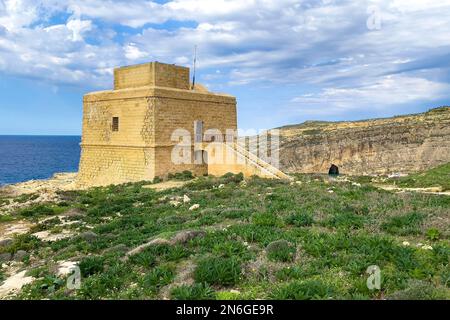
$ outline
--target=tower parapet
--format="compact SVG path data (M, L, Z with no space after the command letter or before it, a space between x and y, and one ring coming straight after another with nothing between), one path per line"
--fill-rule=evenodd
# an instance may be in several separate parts
M114 90L142 87L146 86L155 87L164 87L188 90L190 89L190 72L189 68L156 62L142 64L117 68L114 71Z

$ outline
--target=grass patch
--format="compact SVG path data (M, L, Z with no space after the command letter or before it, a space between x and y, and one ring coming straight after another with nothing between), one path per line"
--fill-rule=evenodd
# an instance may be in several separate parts
M187 171L187 170L180 173L173 173L175 174L169 173L168 177L170 180L187 181L194 179L194 177L191 171Z
M104 271L104 264L105 260L103 257L99 256L90 256L83 258L78 265L80 267L81 273L83 277L87 277Z
M42 217L60 214L66 210L66 208L57 206L56 205L46 204L39 204L20 210L18 213L20 216L28 218L33 218Z
M210 286L206 284L194 284L192 285L184 285L176 287L171 290L171 298L177 300L214 300L215 296L214 290Z
M304 227L311 226L314 222L314 220L313 215L306 213L293 213L288 216L285 219L286 224L291 225L298 227Z
M285 240L281 240L270 243L267 247L266 250L268 259L272 261L285 262L291 262L293 261L295 257L296 249L292 244Z
M408 176L397 179L392 179L389 181L393 182L402 187L418 188L437 187L442 187L444 191L450 191L450 163L445 164L424 172L420 173L413 174Z
M307 281L295 281L284 286L277 288L273 294L272 298L279 300L307 300L328 299L333 296L333 289L320 281L316 280L309 280Z
M385 222L381 226L383 230L391 234L404 236L407 235L416 235L421 233L421 227L425 218L424 215L416 212L412 212L404 215L391 217Z
M241 263L235 258L228 258L208 257L199 261L194 273L194 278L197 283L206 283L210 285L215 285L228 286L236 284L238 282L241 275Z
M173 266L165 266L159 266L152 270L144 276L143 283L143 287L153 292L157 292L161 288L169 284L173 281L175 275Z

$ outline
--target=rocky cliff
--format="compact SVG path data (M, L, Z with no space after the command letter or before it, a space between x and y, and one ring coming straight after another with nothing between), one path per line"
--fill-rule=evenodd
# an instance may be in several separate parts
M356 175L385 174L394 173L408 173L431 168L450 161L450 107L442 107L419 114L352 122L308 122L298 125L284 127L280 128L280 159L281 169L286 172L317 173L326 173L332 163L339 166L341 173Z

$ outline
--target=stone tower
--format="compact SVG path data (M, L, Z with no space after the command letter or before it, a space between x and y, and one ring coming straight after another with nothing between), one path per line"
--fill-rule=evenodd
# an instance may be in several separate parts
M201 123L202 130L217 129L223 132L237 128L236 107L236 99L230 95L214 94L198 88L191 90L190 85L189 68L153 62L146 64L119 68L114 70L114 90L91 93L84 96L82 150L78 181L79 185L107 185L133 181L152 180L156 177L163 177L168 174L188 170L198 175L207 173L206 163L199 164L194 161L195 153L193 149L191 164L174 164L171 155L173 147L179 143L171 138L176 129L188 131L194 137L195 123Z
M258 159L250 159L251 164L208 164L205 148L205 142L230 140L226 132L237 130L236 100L233 96L208 92L205 88L199 85L191 89L189 68L155 62L119 68L114 70L114 90L90 93L84 96L83 111L83 122L80 164L77 183L80 187L95 186L152 180L156 177L164 178L169 174L188 170L196 175L211 174L222 174L228 172L243 172L247 175L273 176L273 171L261 166ZM182 164L173 160L174 149L181 142L186 144L189 152L184 152ZM208 137L206 133L212 130L219 132ZM235 153L234 147L222 145L230 150ZM236 138L232 136L231 141Z

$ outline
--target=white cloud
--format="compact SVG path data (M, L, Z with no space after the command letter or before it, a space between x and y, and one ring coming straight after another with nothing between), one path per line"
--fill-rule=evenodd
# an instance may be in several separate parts
M326 88L318 93L308 93L291 100L291 109L295 109L300 113L307 115L333 115L351 112L352 110L368 108L382 110L389 110L392 106L419 101L436 100L440 99L446 96L450 90L450 85L447 83L435 82L420 78L415 78L398 75L393 76L385 76L374 83L366 84L353 88Z
M82 41L83 39L83 33L84 33L92 29L92 22L88 20L70 19L69 20L66 25L67 29L68 29L73 32L72 33L72 41Z
M29 5L29 1L23 0L6 0L1 2L0 7L0 25L4 26L7 30L12 30L26 26L30 25L33 22L39 17L37 7Z
M125 46L125 57L129 60L137 60L148 56L148 54L144 52L143 52L133 43L129 43L129 44Z
M359 107L355 100L392 105L427 99L442 93L442 78L450 67L446 59L450 45L450 21L447 14L450 10L450 0L378 0L374 1L326 0L176 0L163 4L145 0L126 1L122 0L0 0L0 72L42 79L56 84L67 83L86 85L109 86L113 67L123 64L153 60L165 61L190 66L194 46L199 45L198 60L200 71L205 70L208 80L220 79L231 85L246 85L258 82L270 83L274 87L283 84L314 87L319 93L296 100L296 105L336 101L335 108L341 110ZM366 26L368 16L367 9L371 4L379 7L382 19L381 30L371 32ZM169 20L186 22L195 21L194 27L149 27L148 23L161 24ZM213 75L216 69L221 69L220 77ZM414 93L405 89L415 87Z

